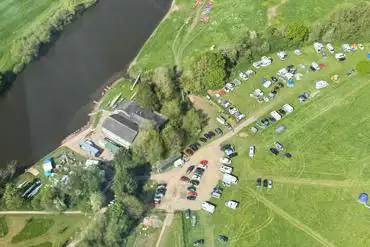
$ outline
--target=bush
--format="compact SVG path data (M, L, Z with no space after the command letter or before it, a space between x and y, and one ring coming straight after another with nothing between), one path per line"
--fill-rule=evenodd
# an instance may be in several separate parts
M44 234L52 227L54 223L54 219L46 219L38 218L40 219L30 218L27 222L23 229L16 235L12 238L11 242L14 243L19 243L19 242L38 237Z

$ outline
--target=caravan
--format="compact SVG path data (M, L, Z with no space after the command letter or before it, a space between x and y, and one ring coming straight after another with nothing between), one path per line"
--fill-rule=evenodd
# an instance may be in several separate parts
M204 202L202 202L201 206L203 210L211 214L213 214L215 210L215 206L212 204L206 201Z
M237 184L238 182L238 178L235 176L230 174L224 173L222 181L226 186L230 186L234 184Z

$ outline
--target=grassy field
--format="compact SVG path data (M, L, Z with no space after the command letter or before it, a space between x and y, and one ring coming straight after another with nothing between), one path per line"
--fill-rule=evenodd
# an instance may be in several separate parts
M230 240L228 246L363 246L370 246L368 227L370 220L369 210L357 202L358 195L363 192L369 193L370 178L368 138L370 134L370 125L366 123L370 117L368 109L370 89L370 76L353 75L350 79L345 74L358 60L365 59L365 51L351 54L343 64L338 63L328 56L325 61L327 68L316 73L310 72L292 88L284 88L277 99L264 106L255 105L250 97L241 98L244 94L248 95L253 86L262 88L258 79L262 76L272 75L272 71L283 66L276 59L273 66L260 70L255 79L247 82L229 96L239 108L249 112L255 111L263 107L272 107L290 102L296 109L292 114L254 136L236 136L230 142L236 146L239 156L233 160L234 174L239 177L239 184L225 190L222 199L211 199L217 208L213 217L199 212L201 223L197 231L180 233L179 229L187 229L180 220L175 220L165 237L165 246L188 246L197 239L205 239L207 246L222 246L216 239L218 235L227 235ZM305 104L299 104L295 97L304 90L313 90L313 80L319 78L328 81L330 85ZM287 151L293 155L293 159L272 155L268 149L273 146L275 141L282 143ZM286 64L308 63L318 59L307 48L300 62L291 56ZM274 180L273 189L256 189L255 182L258 176ZM241 206L235 211L222 205L228 200L238 200ZM280 125L287 125L287 130L280 136L275 135L275 128ZM253 160L248 157L249 145L256 145L256 154ZM335 73L341 75L341 81L336 84L328 79Z
M70 216L57 215L47 216L40 216L18 215L13 215L11 216L5 216L9 230L8 234L4 238L0 238L0 246L17 247L42 247L61 246L69 239L79 232L80 232L82 226L86 223L87 219L85 216L76 215Z
M1 34L0 41L0 71L12 70L13 66L17 63L11 53L13 48L14 41L22 37L27 37L30 33L34 32L43 26L45 22L51 18L58 10L65 9L69 9L73 10L79 3L85 3L89 4L89 0L68 1L60 0L38 0L37 2L30 0L0 0L0 20L1 18L0 27Z
M46 233L53 225L55 223L53 219L44 219L30 218L27 222L23 229L16 235L12 238L11 242L13 243L17 243L34 238L36 238Z
M202 22L201 14L207 1L203 1L203 5L193 8L194 1L182 0L176 0L175 5L168 17L158 28L154 35L149 39L142 49L132 67L133 74L139 71L143 71L161 66L171 66L175 65L187 68L198 54L212 48L216 50L233 46L241 38L246 36L248 30L252 30L263 31L267 26L267 11L269 7L275 6L281 2L280 0L224 0L214 1L214 5L212 10L209 15L209 22L206 24ZM288 0L287 3L281 5L276 11L277 19L273 22L282 23L287 23L293 21L306 21L310 23L320 18L327 16L327 14L334 10L336 6L346 3L353 3L358 1L350 0L332 0L328 1L324 0L311 0L302 2L298 0ZM317 6L314 9L310 6Z

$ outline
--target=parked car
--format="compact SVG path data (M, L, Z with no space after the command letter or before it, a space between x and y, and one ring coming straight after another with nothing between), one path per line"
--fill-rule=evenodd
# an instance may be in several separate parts
M198 239L200 240L196 240L193 244L193 246L199 246L204 245L205 242L204 239Z
M204 137L200 137L199 141L200 139L200 142L205 143L207 142L207 139Z
M274 76L272 76L271 79L273 82L277 82L279 80Z
M209 131L208 133L211 137L215 137L216 135L216 133L212 131Z
M230 201L225 202L225 206L227 207L235 210L236 209L239 207L239 202L232 200L228 200Z
M228 155L228 156L230 159L237 156L239 154L236 152L234 152Z
M263 181L263 187L267 188L268 186L268 181L269 180L265 179Z
M201 183L197 180L190 180L190 183L195 186L197 186Z
M254 157L255 151L255 146L253 145L251 145L249 149L249 157L252 158Z
M193 151L197 151L199 149L200 145L199 143L196 143L192 144L189 146Z
M197 190L195 186L191 185L187 188L188 193L189 192L196 192L196 190Z
M193 155L195 153L189 148L185 150L185 153L189 155Z
M194 170L195 166L196 165L193 165L189 166L186 172L188 174L189 174Z
M262 182L260 177L258 177L256 181L256 187L259 189L261 186L261 182Z
M284 156L288 158L291 158L293 156L289 153L285 153Z
M226 144L222 146L220 150L222 151L226 151L224 150L228 149L232 148L232 145L230 144Z
M219 235L217 239L219 242L226 243L228 242L228 237L227 236Z
M269 179L268 182L268 187L270 190L273 186L273 183L271 179Z
M212 139L212 137L209 133L205 133L207 134L204 134L204 137L208 140Z
M198 195L197 192L192 191L188 191L187 194L187 196L195 196L196 197Z
M221 129L219 128L217 128L213 131L217 134L215 135L221 136L223 133Z
M270 150L274 155L278 155L279 153L279 151L275 148L270 148Z
M284 149L283 145L281 143L277 142L274 143L276 148L277 149L280 151L283 151Z

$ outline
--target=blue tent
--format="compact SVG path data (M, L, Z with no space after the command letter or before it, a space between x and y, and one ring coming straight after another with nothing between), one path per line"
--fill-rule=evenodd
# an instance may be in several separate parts
M370 59L370 51L367 56L368 59Z
M363 193L359 195L358 200L361 204L367 204L368 199L368 195L365 193Z
M290 79L289 81L288 79L287 86L288 87L293 87L294 85L294 81Z

